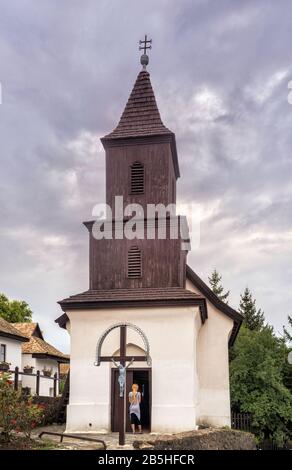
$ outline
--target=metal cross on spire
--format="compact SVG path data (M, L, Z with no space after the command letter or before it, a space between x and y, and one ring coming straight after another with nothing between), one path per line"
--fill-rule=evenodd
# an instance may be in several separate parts
M139 40L139 51L143 49L143 53L140 60L141 64L142 65L144 70L145 70L149 62L149 58L147 54L146 53L147 50L152 48L152 39L147 39L147 35L146 34L144 40Z

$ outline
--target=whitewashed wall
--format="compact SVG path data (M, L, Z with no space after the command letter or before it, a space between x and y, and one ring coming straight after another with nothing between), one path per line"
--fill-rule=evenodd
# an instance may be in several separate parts
M33 358L31 354L22 354L22 369L27 365L34 366L33 373L36 373L38 369L43 376L42 370L46 367L46 369L52 369L52 378L56 371L58 375L58 362L50 359L39 359ZM40 382L40 396L53 396L53 380L41 377ZM36 377L32 377L24 374L22 377L22 387L30 387L32 395L36 393ZM58 392L58 384L57 386L57 394Z
M0 344L2 344L6 345L6 361L10 363L11 363L10 368L12 370L16 368L14 367L17 367L21 368L21 342L8 338L0 336ZM13 375L12 378L13 380Z
M201 325L198 307L173 307L169 308L142 308L138 310L133 309L76 311L67 312L70 319L71 341L70 374L70 403L67 409L67 432L101 432L110 430L110 408L111 404L110 375L111 364L103 363L98 367L94 367L96 343L101 334L110 326L120 321L126 321L134 323L144 331L149 340L152 360L152 432L176 432L194 429L196 425L196 408L198 400L198 391L196 364L196 344L197 330ZM111 332L104 344L102 354L111 356L119 347L119 331ZM129 329L127 337L127 342L143 348L143 344L138 334Z
M197 366L199 383L198 424L204 424L221 427L222 426L230 426L230 397L229 374L228 342L233 326L233 320L221 312L208 301L207 302L208 316L207 320L198 333L197 348ZM188 279L187 281L186 288L197 293L201 294Z

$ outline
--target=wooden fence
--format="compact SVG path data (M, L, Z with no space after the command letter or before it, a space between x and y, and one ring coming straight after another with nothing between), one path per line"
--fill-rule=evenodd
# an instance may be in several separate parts
M39 396L40 388L40 383L42 379L50 380L53 381L53 396L56 397L57 395L57 384L60 379L58 378L58 374L56 373L52 376L48 376L41 374L39 370L34 373L29 373L21 371L16 366L14 370L10 370L8 371L9 373L14 375L14 389L17 391L19 388L19 379L21 375L29 376L37 378L36 379L36 395Z

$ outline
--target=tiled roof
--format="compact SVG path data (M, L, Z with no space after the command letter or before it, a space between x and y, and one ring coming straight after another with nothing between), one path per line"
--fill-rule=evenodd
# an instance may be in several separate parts
M57 358L63 359L66 361L68 360L68 356L64 354L48 343L43 339L38 323L14 323L13 325L15 330L19 333L26 334L27 337L31 339L26 343L22 344L22 353L37 354L43 354L56 357ZM39 336L40 333L41 339ZM37 335L33 334L37 333Z
M53 356L59 359L61 359L68 360L68 356L64 354L51 345L40 338L32 336L29 341L29 342L22 344L22 353L37 354L44 354L49 356Z
M37 331L42 338L42 334L40 329L38 323L29 322L31 323L26 322L24 323L19 322L17 323L13 323L13 324L20 332L29 337L30 337Z
M15 339L26 341L28 340L28 337L13 326L13 325L2 318L0 316L0 335L1 337L1 333L5 336L11 337L15 337Z
M173 135L173 134L169 129L165 127L161 119L150 80L150 76L148 72L142 69L137 78L125 108L118 125L110 134L106 135L103 139L110 139L134 137L148 136L168 134Z
M96 303L97 302L108 303L126 301L130 302L133 301L166 300L193 300L202 299L203 297L186 289L178 287L169 287L167 288L152 288L124 289L102 290L89 290L79 294L71 296L59 302L62 305L73 303L84 302L88 303L92 302Z

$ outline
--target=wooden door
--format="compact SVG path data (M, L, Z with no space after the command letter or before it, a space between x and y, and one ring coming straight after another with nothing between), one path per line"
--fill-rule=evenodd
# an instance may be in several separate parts
M126 381L125 413L126 415L126 432L131 432L128 395L131 390L132 384L141 381L141 374L142 376L142 382L144 382L143 388L146 392L142 398L141 409L142 427L145 429L150 430L151 404L151 369L133 368L127 370ZM118 369L112 369L111 384L111 426L112 432L118 432L118 417L119 415L118 410L119 394L118 373ZM140 386L140 393L142 390Z

